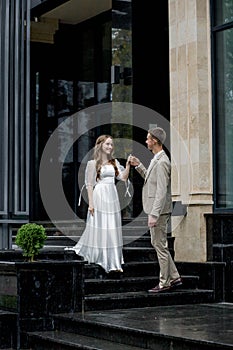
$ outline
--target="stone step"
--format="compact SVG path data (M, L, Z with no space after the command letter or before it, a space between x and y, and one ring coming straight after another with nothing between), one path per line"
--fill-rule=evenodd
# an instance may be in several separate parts
M56 235L48 236L45 243L46 246L57 246L70 247L74 246L81 236L81 234L79 235L72 236L60 235ZM124 246L130 245L131 246L150 246L151 248L151 241L149 236L145 235L140 236L135 238L135 236L133 235L128 234L123 236L123 242ZM168 240L173 241L174 239L168 236ZM13 242L15 242L15 237L13 237Z
M124 262L126 263L131 262L138 262L157 261L157 255L154 248L151 246L146 247L136 246L124 246L123 249ZM64 253L67 259L76 259L78 255L73 251L71 250L67 250L69 251L64 251ZM172 257L174 258L174 251L172 247L170 247L169 250Z
M138 262L157 261L157 256L153 247L124 246L123 251L124 259L125 263L132 262L130 261ZM63 246L44 246L40 251L36 259L43 260L47 259L78 260L82 260L82 257L78 255L73 251L65 251ZM23 260L22 253L22 249L13 244L13 250L1 251L0 254L0 259L5 260ZM174 256L174 252L171 247L171 249L169 249L172 256ZM98 265L95 266L98 268Z
M56 229L52 228L50 229L46 229L47 237L46 244L55 245L60 241L63 245L73 246L80 238L84 230L84 228L79 230L80 231L75 230L73 233L69 231L69 233L68 234L60 232ZM140 228L134 228L136 227L131 228L127 227L128 228L123 228L123 236L124 244L127 244L136 241L142 243L145 241L150 242L150 236L148 232L144 232L143 228L139 227ZM15 242L15 238L17 233L17 231L13 232L12 239L13 242ZM68 243L65 242L67 241Z
M122 277L118 279L111 278L105 279L85 279L85 295L88 296L95 294L115 293L134 292L142 291L146 291L159 283L158 277L152 276L141 276L139 277ZM181 289L197 289L199 278L198 276L182 276L183 284Z
M66 235L71 236L75 235L82 233L86 226L85 220L79 219L73 221L67 220L69 221L58 221L54 222L48 221L36 221L35 223L39 224L44 226L48 235ZM134 232L144 233L148 232L147 219L146 217L137 217L139 218L125 219L122 220L122 227L123 231L127 230L128 231ZM12 232L14 237L16 234L18 229L20 228L21 224L15 224L12 228Z
M90 336L60 331L48 331L44 332L33 332L29 333L30 344L34 350L45 350L60 349L65 350L72 349L95 350L137 350L141 349L141 347L129 345L102 339L97 338Z
M85 311L100 310L125 309L141 307L149 307L161 305L177 305L201 303L210 303L214 301L214 292L211 290L189 289L190 290L180 289L170 291L161 293L149 293L146 291L131 292L117 293L119 292L114 293L94 294L85 296L84 305Z
M59 246L57 247L66 246L72 246L78 241L82 234L84 230L86 225L85 221L80 219L75 221L59 221L55 222L47 221L37 221L36 223L44 226L48 237L45 243L46 246ZM124 244L129 244L141 239L142 238L142 242L140 244L144 242L146 245L150 244L149 232L147 225L147 219L144 217L138 217L140 218L124 219L122 221L122 229ZM12 239L13 245L15 242L15 237L19 228L22 224L16 224L12 229ZM146 236L145 238L141 237Z
M121 349L128 350L127 346L143 349L171 349L182 350L186 349L201 350L208 350L217 349L221 350L232 349L233 345L229 345L228 336L225 342L220 340L223 338L220 336L215 337L215 342L211 336L214 332L210 326L210 331L206 334L206 317L203 313L212 310L204 309L208 305L197 304L195 317L192 322L192 312L185 304L184 307L165 307L165 309L160 307L153 307L137 309L132 309L130 313L126 310L114 310L111 312L86 312L84 315L79 313L54 315L54 319L56 332L34 332L29 334L31 342L31 347L36 350L59 349L71 349L64 345L68 337L73 341L76 340L72 348L87 349L86 346L90 346L88 349L99 349L106 350L105 342L111 340L110 344L107 343L109 350L117 350L121 345ZM49 342L59 337L63 345ZM213 309L212 316L213 318L216 310L221 311L217 305L217 309ZM48 344L55 345L49 348L45 341L47 336ZM40 341L42 337L44 342L40 346ZM213 325L216 323L212 318ZM113 348L109 346L113 344ZM204 334L202 329L204 327Z
M158 276L159 274L159 266L157 261L151 260L147 260L149 261L130 261L124 264L123 267L123 273L114 272L106 273L100 266L93 264L86 264L84 268L85 278L86 279L106 279L113 278L118 279L124 277L137 277L154 276ZM185 274L188 275L188 273Z
M157 255L154 248L152 246L146 247L128 246L124 246L123 249L124 260L125 262L134 261L144 262L145 261L157 261ZM174 251L172 246L170 246L169 249L171 255L174 259Z
M57 235L59 236L50 236L46 239L45 246L73 247L79 240L81 236L82 235L68 236L61 236ZM146 247L151 247L151 241L150 236L145 235L139 236L130 235L128 232L127 235L123 235L123 245L125 246ZM174 237L168 237L168 242L169 248L173 248L174 241ZM14 241L14 236L13 238L13 243Z

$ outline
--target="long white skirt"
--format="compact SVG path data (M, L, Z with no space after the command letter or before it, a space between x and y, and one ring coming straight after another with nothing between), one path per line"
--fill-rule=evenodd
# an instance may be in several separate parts
M103 183L100 181L95 187L93 193L94 215L92 216L88 211L85 230L78 242L72 249L79 255L83 257L89 263L95 263L102 266L105 271L108 272L116 270L118 271L122 271L122 264L124 264L122 249L123 248L122 227L120 205L117 190L114 183Z

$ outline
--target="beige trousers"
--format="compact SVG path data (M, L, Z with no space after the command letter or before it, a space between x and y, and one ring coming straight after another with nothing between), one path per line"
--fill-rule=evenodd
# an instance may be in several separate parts
M180 277L174 262L171 256L168 248L167 233L168 222L170 218L170 214L164 214L159 217L156 227L150 228L151 240L152 245L155 249L157 254L160 270L159 286L162 287L170 286L171 281L175 280L175 279Z

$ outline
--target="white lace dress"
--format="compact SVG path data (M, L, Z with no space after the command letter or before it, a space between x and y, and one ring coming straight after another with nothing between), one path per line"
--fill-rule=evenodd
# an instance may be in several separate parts
M92 160L87 163L85 174L85 182L86 186L90 185L94 187L93 194L94 213L93 217L88 211L85 230L78 242L72 249L79 255L83 257L89 263L95 263L101 266L107 272L113 271L115 270L122 271L122 264L124 264L122 248L123 248L121 213L120 204L115 183L115 172L114 168L110 163L101 167L100 179L96 182L96 174L95 161ZM119 172L118 180L121 180L121 174L124 169L120 164L118 160L116 162Z

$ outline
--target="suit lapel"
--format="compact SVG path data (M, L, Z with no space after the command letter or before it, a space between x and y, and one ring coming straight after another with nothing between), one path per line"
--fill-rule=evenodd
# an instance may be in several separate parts
M145 179L145 182L147 180L150 173L152 169L155 165L157 163L157 159L153 158L150 163L149 167L148 167Z
M146 176L145 178L145 182L147 181L148 177L151 172L151 171L156 164L158 163L159 159L163 156L164 152L163 150L158 156L158 157L152 159L150 164L147 170Z

